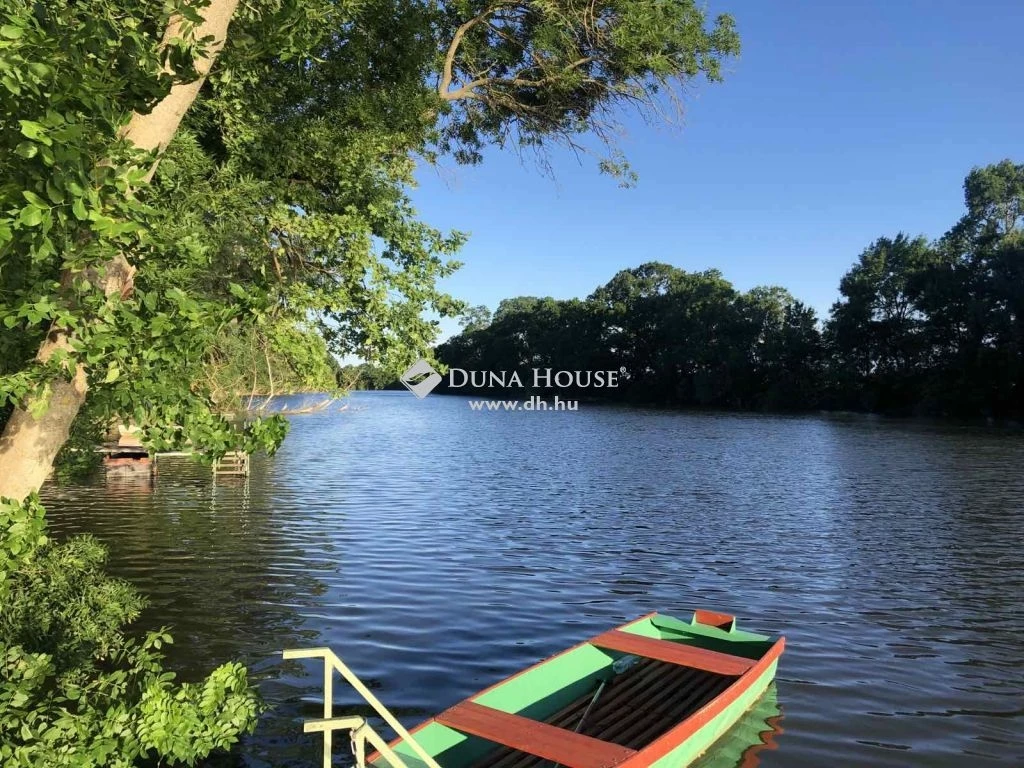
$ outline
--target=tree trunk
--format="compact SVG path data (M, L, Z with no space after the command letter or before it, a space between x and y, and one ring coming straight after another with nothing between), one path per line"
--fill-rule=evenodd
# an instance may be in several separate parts
M57 454L68 438L69 430L85 399L88 388L88 373L84 365L79 363L68 380L61 378L54 380L41 391L28 396L22 406L13 412L0 438L0 497L20 500L38 490L50 472ZM206 48L205 56L194 63L199 76L195 81L174 85L167 96L147 114L134 113L121 135L140 149L161 153L172 140L185 114L194 101L224 43L230 21L240 0L212 0L208 6L198 9L204 20L194 31L195 39L212 36L214 42ZM130 293L134 270L121 255L104 265L100 285L106 296ZM46 362L58 349L70 347L71 338L62 329L54 328L41 346L36 359ZM171 18L163 37L164 43L181 35L181 18ZM155 164L146 179L151 178L156 169Z
M52 380L44 392L31 395L26 407L16 409L11 415L0 438L0 496L21 500L40 487L51 470L54 459L67 439L71 425L85 398L87 384L85 367L78 364L70 381L60 378ZM68 339L65 333L55 331L42 343L36 359L46 362L56 350L68 347ZM38 418L32 415L32 411L44 407Z

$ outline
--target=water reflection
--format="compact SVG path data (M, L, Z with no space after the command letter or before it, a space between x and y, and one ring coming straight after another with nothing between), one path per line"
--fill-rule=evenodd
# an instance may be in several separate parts
M310 765L317 743L303 736L295 719L315 713L321 684L316 671L279 662L281 648L329 644L411 724L578 640L655 609L683 614L702 605L737 614L743 627L789 638L776 685L786 712L786 734L769 750L760 736L706 758L739 766L750 746L762 766L987 766L1024 764L1024 648L1019 640L1024 626L1024 442L1019 433L841 417L764 417L591 407L572 413L476 413L459 398L432 397L421 402L405 393L359 394L350 409L294 417L288 442L276 457L254 459L249 483L212 484L209 470L188 463L162 464L151 493L84 486L46 489L50 519L57 532L93 531L111 546L113 569L137 583L154 599L144 621L176 625L176 662L188 676L238 656L253 665L275 710L243 752L248 765ZM359 706L349 690L338 690L338 708ZM775 712L748 719L759 735Z
M772 684L751 710L746 713L714 746L708 753L693 764L693 768L757 768L763 764L764 753L778 749L780 745L780 738L785 732L782 726L784 718L778 699L777 685Z
M245 662L269 700L291 696L297 687L279 663L280 648L318 643L319 631L307 625L305 616L314 611L327 588L316 573L335 571L334 560L315 557L311 534L295 529L287 516L275 512L264 459L254 459L252 477L219 476L214 483L211 469L182 458L161 458L155 479L97 473L87 494L79 487L48 487L44 495L54 533L64 536L82 532L92 532L109 546L112 570L139 586L151 602L138 623L146 627L171 625L176 643L166 649L170 664L184 681L198 678L219 663L237 658ZM257 736L244 745L249 757L223 760L217 764L260 764L259 755L292 755L296 765L314 761L318 751L298 740L291 723L272 713L263 719ZM69 507L77 512L72 516L59 514Z

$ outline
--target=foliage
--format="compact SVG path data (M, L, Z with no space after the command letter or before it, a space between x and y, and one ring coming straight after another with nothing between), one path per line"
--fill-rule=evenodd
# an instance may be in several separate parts
M626 101L657 117L664 88L701 76L718 81L724 59L739 50L732 21L723 16L711 27L693 0L618 0L582 6L557 2L506 3L312 0L262 0L240 4L216 67L147 184L151 160L131 151L119 134L133 111L146 112L177 82L192 78L192 60L207 44L189 32L203 4L57 0L6 8L0 39L4 97L0 120L0 370L0 408L23 402L76 362L86 365L90 389L87 419L117 416L138 423L147 445L191 445L213 453L232 448L274 448L284 427L258 423L241 432L218 414L218 374L207 365L222 359L225 337L276 339L275 351L288 360L306 359L306 334L276 335L272 329L313 323L335 356L357 354L395 374L427 351L437 332L436 317L457 315L462 305L435 286L458 265L451 258L464 238L458 233L443 233L418 220L408 198L416 155L431 160L444 151L474 162L487 142L533 147L576 140L590 130L611 144L613 111ZM133 289L111 297L95 290L105 264L119 253L137 269ZM32 357L48 328L64 329L74 343L44 366ZM168 44L161 41L168 18L183 13L186 26ZM605 170L626 172L614 156Z
M213 400L225 408L243 407L250 396L258 394L270 396L303 392L331 392L338 388L338 364L328 351L321 335L310 327L290 322L279 322L263 328L241 326L221 338L211 350L204 367Z
M867 248L839 283L841 297L820 329L813 311L780 288L757 288L740 294L716 271L688 273L666 264L652 263L621 272L583 302L523 297L501 301L490 326L469 328L438 347L438 359L453 367L478 370L505 370L541 367L575 370L626 370L620 389L580 392L581 396L613 397L696 406L787 409L824 408L1024 419L1024 168L1007 161L971 171L964 184L967 214L936 243L902 234L879 238Z
M490 310L484 305L469 307L458 320L463 331L470 332L485 328L492 322L492 316Z
M880 240L867 250L841 284L843 300L835 305L827 331L835 362L835 391L839 405L900 412L918 411L963 416L1024 417L1024 241L1019 224L1024 212L1024 167L1008 161L970 171L964 183L966 213L958 223L934 244L904 237Z
M862 253L857 264L841 279L840 292L845 299L835 304L827 329L830 348L836 351L833 374L840 389L858 388L868 377L875 383L864 404L884 411L910 394L899 392L905 388L915 391L920 387L919 374L927 363L927 348L922 332L924 318L916 308L916 300L924 287L924 276L934 259L934 253L924 237L912 238L901 234L894 238L880 238Z
M820 340L813 312L777 287L738 293L718 272L690 273L663 263L649 263L620 273L584 301L525 297L502 301L490 326L466 331L438 347L437 357L448 366L474 370L527 370L534 367L566 370L623 371L618 388L577 392L582 397L608 397L691 405L745 408L801 408L803 391L815 385L820 372Z
M163 222L167 216L145 200L144 183L150 162L124 142L120 132L132 111L146 111L168 92L174 80L192 78L190 62L203 43L188 37L196 13L179 0L159 6L95 1L29 4L9 13L0 40L5 89L0 124L0 160L4 181L0 190L0 323L6 329L0 338L0 401L17 405L46 387L46 380L70 370L73 362L84 364L90 372L92 418L101 410L143 423L173 424L176 433L150 436L150 442L192 443L215 450L234 443L273 448L283 429L260 424L238 433L209 409L206 393L192 388L192 375L212 336L249 308L230 307L151 278L162 266L161 257L174 258L185 250L198 259L194 243L173 243ZM128 252L142 267L136 290L109 296L96 289L113 257ZM32 357L46 329L65 331L74 342L44 365ZM158 43L172 13L185 14L182 35L162 47ZM171 62L178 75L171 77L163 63Z
M136 618L145 602L128 583L103 574L106 551L94 538L79 537L60 544L46 538L43 511L35 497L23 503L0 502L0 599L5 607L0 617L0 761L6 766L64 766L78 768L133 765L141 759L157 759L170 764L193 764L215 750L227 748L254 726L260 705L240 664L224 664L199 684L177 684L163 666L161 648L173 640L165 630L153 632L140 641L125 635L124 626Z
M616 116L625 105L665 119L681 108L680 91L697 76L712 82L722 79L722 60L739 53L739 40L732 17L721 14L709 28L704 10L692 0L593 0L583 3L560 0L464 0L442 6L441 17L454 32L444 56L438 90L455 119L441 128L441 147L455 150L460 160L479 161L481 145L488 142L534 149L555 141L586 152L579 138L588 132L605 145L600 167L629 183L634 179L616 146L621 127Z
M369 363L343 365L338 372L338 382L341 387L347 390L378 390L391 388L395 386L400 386L395 375L380 367Z
M49 540L45 533L45 524L40 506L33 502L23 504L0 502L0 604L7 606L13 588L12 575L21 568L30 564L39 549L49 544Z

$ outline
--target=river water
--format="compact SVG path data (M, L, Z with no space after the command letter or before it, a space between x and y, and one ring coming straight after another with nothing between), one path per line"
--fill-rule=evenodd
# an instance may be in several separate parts
M211 480L210 471L186 460L161 459L154 484L112 480L44 489L51 529L61 535L90 531L110 546L112 571L133 581L151 598L142 626L172 625L176 641L170 660L186 680L235 657L248 663L272 709L230 762L252 766L312 766L319 760L318 740L301 732L300 718L320 716L320 681L316 665L280 661L281 648L330 645L409 726L521 668L621 622L654 610L684 616L698 606L735 613L742 628L788 637L776 686L701 766L1022 766L1024 757L1024 435L1017 431L836 416L789 417L671 412L581 404L577 412L473 412L463 398L387 392L355 394L344 409L293 417L290 436L275 457L254 457L251 478ZM338 688L338 711L361 710L351 690Z

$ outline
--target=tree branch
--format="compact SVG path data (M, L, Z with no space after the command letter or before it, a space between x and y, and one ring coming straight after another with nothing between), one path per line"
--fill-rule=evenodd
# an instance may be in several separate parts
M443 99L450 100L457 98L465 98L468 86L463 86L451 94L449 92L453 77L454 64L458 49L463 39L468 32L502 7L512 5L512 2L497 2L489 6L485 10L475 17L462 24L455 32L446 54L441 78L438 85L438 93Z

